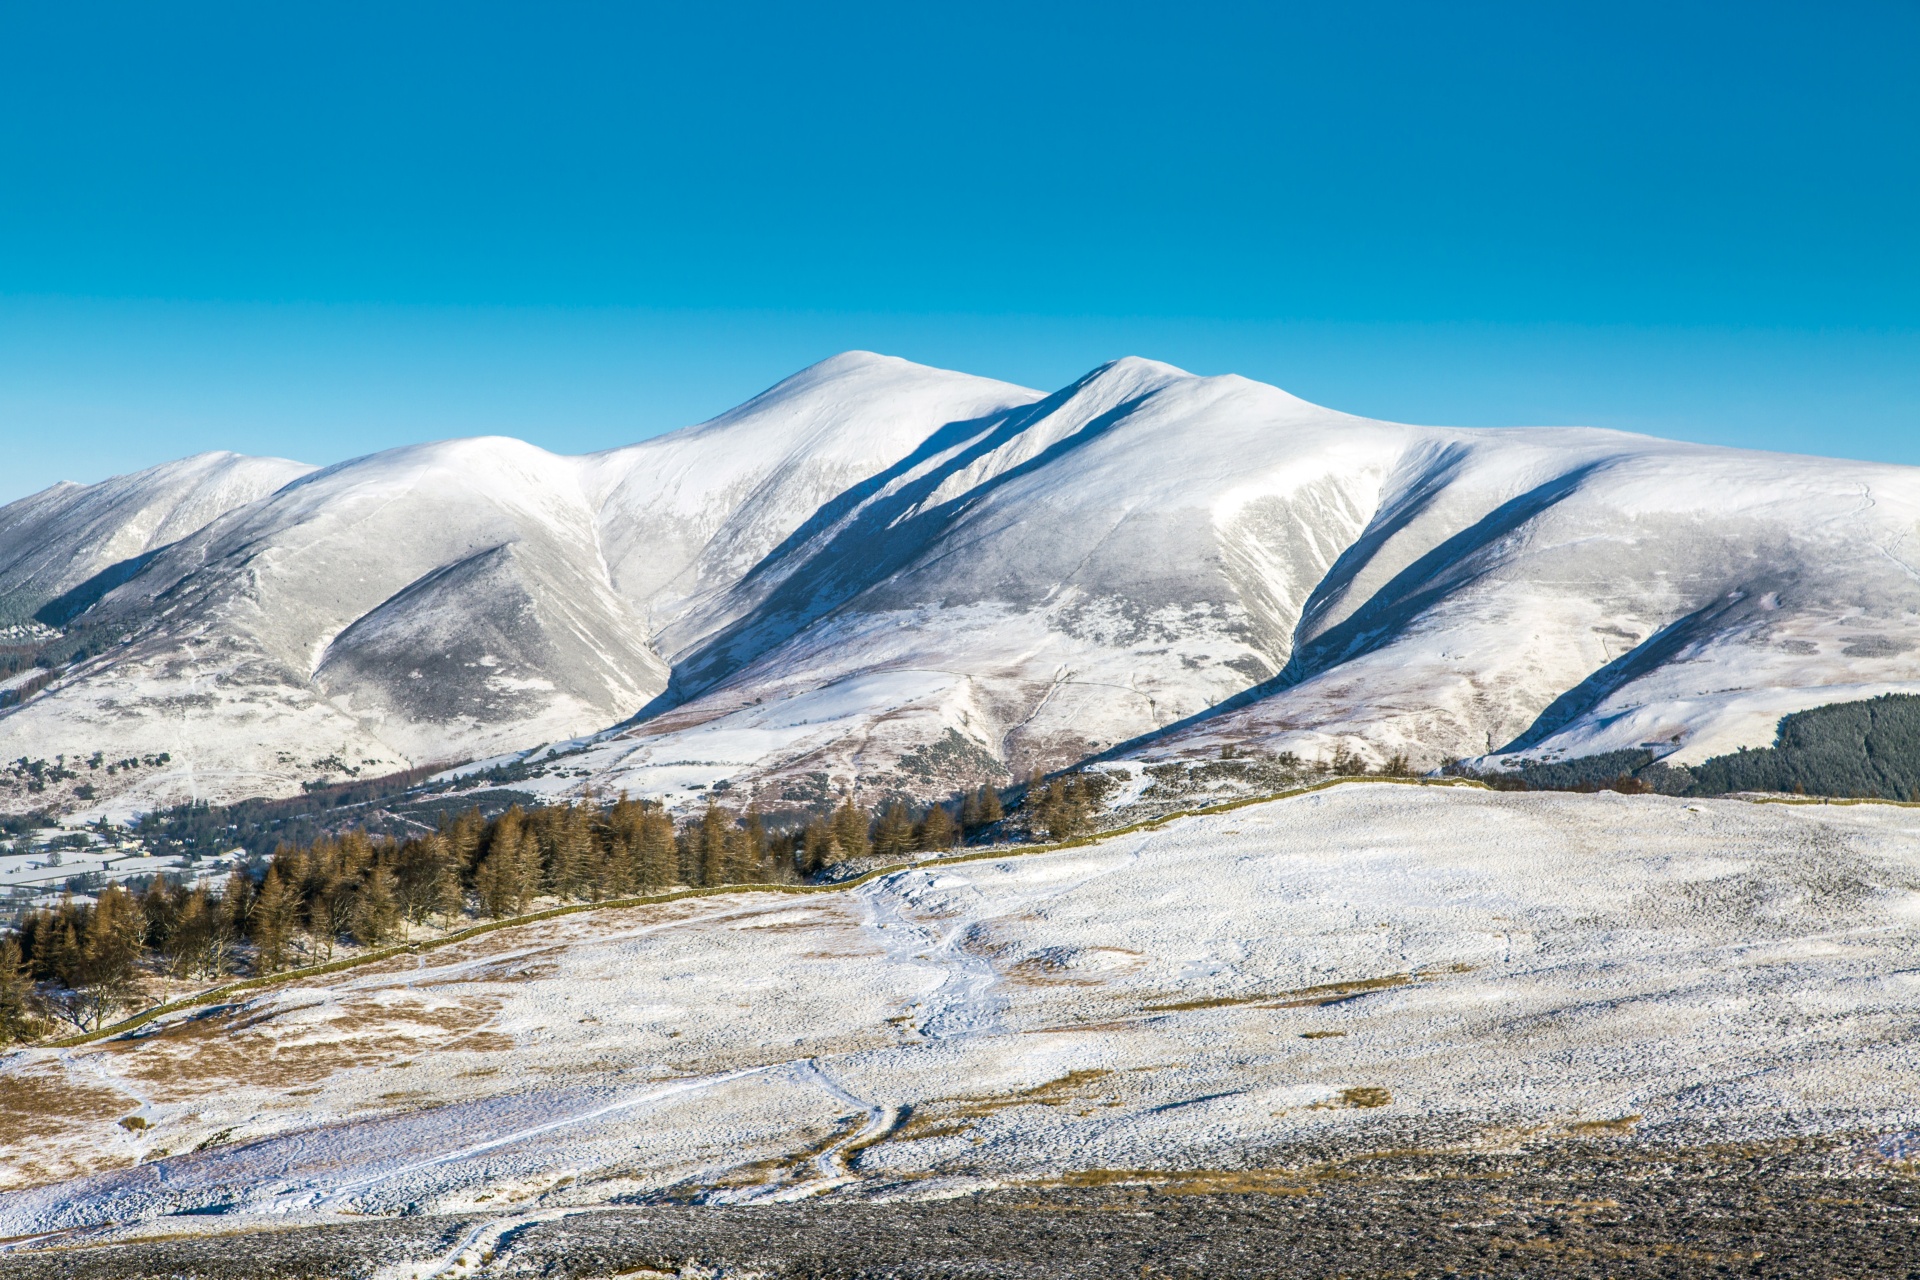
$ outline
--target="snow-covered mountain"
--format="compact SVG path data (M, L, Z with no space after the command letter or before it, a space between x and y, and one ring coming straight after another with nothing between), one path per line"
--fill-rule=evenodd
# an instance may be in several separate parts
M1197 378L1149 361L1123 360L877 486L858 506L759 564L732 594L729 626L672 653L690 700L596 745L585 758L598 783L653 793L773 770L793 800L826 783L941 790L972 769L1018 774L1106 751L1145 757L1211 755L1227 744L1325 757L1342 747L1376 759L1404 750L1421 766L1505 749L1577 755L1653 741L1682 761L1769 741L1780 715L1810 705L1920 686L1920 470L1699 447L1592 429L1456 430L1383 424L1325 410L1241 377Z
M1002 412L1038 393L858 352L820 363L711 423L623 449L576 459L497 437L400 448L306 474L292 463L283 483L136 563L78 622L124 642L85 661L41 695L0 716L0 759L169 754L167 767L83 779L116 807L289 791L318 776L379 774L423 762L463 759L600 729L639 712L668 682L654 637L715 588L727 586L827 504L952 424ZM29 807L48 798L18 790L4 802ZM47 494L6 509L31 514Z
M1228 744L1438 760L1503 751L1573 754L1657 742L1683 760L1768 741L1783 712L1920 684L1920 469L1713 449L1591 429L1434 429L1357 419L1239 377L1199 378L1148 360L1118 360L1052 395L856 352L816 365L712 423L597 456L561 458L509 439L466 440L400 449L301 476L173 540L90 572L127 575L74 623L129 638L0 718L0 758L169 751L172 765L137 773L115 805L290 790L311 777L483 755L590 735L547 784L689 798L720 783L778 805L904 791L927 796L1104 754L1209 755ZM24 518L63 490L0 510L0 547L32 543Z

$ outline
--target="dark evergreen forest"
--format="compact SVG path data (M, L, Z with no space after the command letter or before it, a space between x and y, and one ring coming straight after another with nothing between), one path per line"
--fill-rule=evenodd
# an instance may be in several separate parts
M1920 802L1920 695L1890 694L1869 700L1825 705L1783 717L1773 747L1728 753L1689 767L1663 764L1650 749L1608 752L1559 762L1537 763L1504 775L1471 774L1494 785L1519 789L1590 791L1603 789L1707 797L1743 792L1778 792L1837 798L1870 798Z

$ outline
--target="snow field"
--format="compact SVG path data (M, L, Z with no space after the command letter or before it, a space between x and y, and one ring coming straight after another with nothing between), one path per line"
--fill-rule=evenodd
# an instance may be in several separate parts
M0 1069L0 1098L40 1099L36 1136L4 1138L0 1236L119 1224L220 1231L245 1214L279 1219L463 1209L537 1214L665 1192L727 1202L819 1194L921 1195L1113 1170L1269 1167L1384 1147L1493 1148L1557 1141L1728 1142L1817 1134L1864 1154L1920 1127L1920 810L1348 784L1057 852L907 870L852 890L806 896L747 894L579 915L284 989L79 1050L16 1053ZM51 1141L67 1162L57 1181L33 1150Z

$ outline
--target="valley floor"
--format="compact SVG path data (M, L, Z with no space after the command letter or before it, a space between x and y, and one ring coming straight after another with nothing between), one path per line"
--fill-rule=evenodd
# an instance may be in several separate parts
M78 1049L22 1051L0 1065L0 1270L128 1276L265 1231L256 1261L358 1239L347 1274L466 1275L490 1251L497 1271L570 1233L600 1233L603 1275L652 1259L720 1258L778 1273L860 1275L853 1224L871 1224L873 1274L1015 1274L1052 1248L1089 1274L1204 1272L1166 1238L1326 1253L1357 1233L1430 1240L1416 1274L1465 1267L1488 1240L1580 1236L1589 1254L1676 1273L1655 1246L1807 1257L1810 1270L1885 1275L1871 1241L1911 1241L1920 1129L1920 810L1353 783L1053 852L905 870L848 890L802 896L750 893L586 913L265 991ZM954 1262L980 1229L979 1268Z

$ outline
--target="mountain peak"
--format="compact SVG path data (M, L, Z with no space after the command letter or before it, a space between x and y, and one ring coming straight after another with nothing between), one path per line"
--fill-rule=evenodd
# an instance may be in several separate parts
M1156 378L1163 380L1171 380L1195 377L1192 373L1169 363L1135 355L1126 355L1107 362L1094 370L1090 377Z

